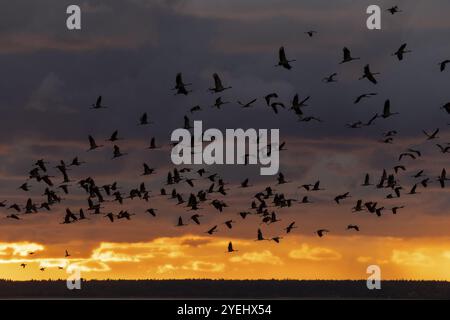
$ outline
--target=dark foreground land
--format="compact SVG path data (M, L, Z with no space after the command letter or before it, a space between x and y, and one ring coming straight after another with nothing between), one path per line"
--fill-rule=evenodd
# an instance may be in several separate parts
M262 298L273 299L330 299L334 298L345 299L357 298L366 299L450 299L450 282L424 281L383 281L380 290L367 290L366 281L321 281L271 280L245 281L231 280L143 280L130 281L126 280L104 281L83 281L80 290L67 290L66 281L32 281L20 282L0 280L0 299L33 298L131 298L150 299L154 298L191 299L258 299Z

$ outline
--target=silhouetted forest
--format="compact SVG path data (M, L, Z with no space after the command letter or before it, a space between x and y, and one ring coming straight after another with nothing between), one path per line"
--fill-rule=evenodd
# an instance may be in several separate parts
M167 280L131 280L83 281L80 290L68 290L64 280L52 281L16 281L0 280L0 298L138 298L184 298L188 299L205 298L254 298L283 299L333 298L388 299L450 299L450 282L430 281L382 281L380 290L367 290L366 281L336 281L320 280L316 281L294 280Z

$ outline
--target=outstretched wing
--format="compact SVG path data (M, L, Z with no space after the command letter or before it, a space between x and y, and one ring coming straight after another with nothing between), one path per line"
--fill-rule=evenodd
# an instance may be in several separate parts
M386 100L384 105L383 112L384 115L388 115L390 112L390 100L388 100L390 99Z
M369 64L368 66L367 64L364 68L364 72L369 81L370 81L375 84L377 83L377 82L372 73L370 70Z
M217 88L221 88L222 87L222 83L220 78L218 74L216 73L214 73L213 76L215 84L216 89Z
M284 47L282 47L284 46L280 47L279 52L279 59L281 62L286 61L287 61L287 59L285 53Z
M344 60L347 60L351 58L351 54L349 49L346 46L345 48L344 46L343 51Z
M89 140L90 146L91 148L95 148L96 146L96 144L94 139L90 134L88 138Z
M296 94L293 99L292 104L294 106L298 105L299 103L299 98L298 94Z
M180 73L179 72L176 76L176 88L178 88L184 86L182 79L182 74Z

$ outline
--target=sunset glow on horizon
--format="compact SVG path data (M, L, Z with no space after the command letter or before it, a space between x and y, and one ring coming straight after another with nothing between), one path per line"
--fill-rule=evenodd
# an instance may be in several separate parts
M79 268L84 279L245 279L288 279L311 280L325 279L334 280L358 280L367 278L366 268L373 264L381 266L383 280L441 280L450 281L449 269L450 261L449 238L435 239L423 238L405 239L385 237L363 237L359 236L339 237L329 236L328 241L311 237L293 236L286 239L281 246L271 242L262 244L248 239L231 239L238 252L230 254L224 252L229 239L189 235L179 237L159 238L147 242L129 243L101 242L89 252L78 251L84 244L71 243L72 250L70 258L64 258L64 246L58 245L43 246L36 243L0 243L0 272L4 279L12 280L51 279L66 279L75 268ZM20 267L22 263L26 264L25 268ZM43 266L46 271L39 271Z

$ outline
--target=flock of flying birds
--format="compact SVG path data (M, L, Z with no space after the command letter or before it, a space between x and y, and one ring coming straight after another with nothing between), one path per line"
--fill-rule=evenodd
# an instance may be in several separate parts
M176 226L181 227L189 224L202 225L202 216L197 211L208 207L221 213L230 208L225 199L230 189L226 187L227 183L218 173L209 172L209 168L192 169L175 167L167 173L166 181L159 191L159 196L165 197L177 206L185 206L188 217L181 216L177 219ZM129 201L136 199L149 202L152 197L144 182L127 192L123 192L118 182L99 185L92 176L76 181L77 187L84 190L87 200L87 206L79 209L66 208L61 224L79 223L93 215L101 215L111 222L119 220L130 220L134 214L124 208L116 213L103 211L103 204L110 202L123 206ZM30 181L43 185L45 189L42 200L38 203L29 198L24 205L2 201L0 206L12 211L6 218L20 220L29 214L52 210L53 206L62 203L64 195L70 194L72 186L68 171L77 167L87 165L76 156L68 164L62 160L55 166L63 180L61 183L55 181L56 176L49 175L49 164L43 159L37 160L28 175L28 180L19 187L24 192L30 192ZM422 169L412 175L417 182L408 187L401 185L397 175L406 168L402 161L407 158L414 160L423 156L419 149L409 148L398 154L398 164L391 170L383 170L379 179L373 183L371 175L365 174L361 186L386 190L386 199L399 199L404 192L413 195L419 193L418 188L426 188L436 180L441 188L445 188L448 180L445 167L435 178L427 177ZM277 186L293 182L287 180L280 171L273 185L255 193L248 210L239 212L240 219L245 219L249 215L255 215L260 218L261 224L270 225L280 222L278 210L293 206L295 202L303 204L312 202L308 195L298 198L290 198L276 190ZM300 98L298 94L293 97L290 107L279 101L278 94L274 92L264 96L265 105L276 114L288 107L297 116L299 121L307 122L312 121L323 122L320 118L304 114L304 110L310 97ZM357 199L352 212L367 212L379 217L389 211L396 215L405 205L386 207L376 202ZM374 125L376 120L389 118L399 114L391 110L390 100L388 98L381 113L373 115L368 121L359 121L347 124L348 128L355 129ZM193 91L188 88L192 85L183 81L182 73L177 73L174 90L176 95L188 95ZM116 143L121 139L117 130L106 140L113 144L112 159L127 156ZM294 61L287 58L284 47L280 47L277 66L291 71ZM223 85L220 75L213 73L214 86L208 89L214 94L218 94L233 87ZM360 80L366 80L376 85L378 72L373 72L368 64L363 68ZM319 180L313 183L297 186L307 193L319 192L323 190ZM268 240L280 243L282 236L265 237L260 227L256 229L256 241ZM350 63L361 58L352 56L351 51L345 46L340 64ZM411 52L404 43L393 54L400 62ZM92 136L88 136L88 151L92 152L103 147ZM398 131L393 130L383 133L382 143L392 143ZM423 131L426 141L432 141L439 139L439 128L431 132ZM334 196L334 202L338 205L352 196L350 191ZM354 101L355 105L376 95L376 91L358 95ZM149 176L156 173L156 169L143 162L142 176ZM99 95L95 103L91 105L91 110L107 109ZM450 143L436 143L439 152L450 154ZM291 233L297 226L294 220L284 226L285 235ZM209 187L195 190L194 180L202 180L208 183ZM192 189L189 195L178 192L176 187L185 184ZM258 99L253 99L246 102L236 101L243 108L251 108ZM214 225L206 228L205 232L210 235L219 231L221 225ZM226 103L219 95L215 100L213 107L220 109ZM138 125L151 125L146 112L139 119ZM157 217L158 208L148 207L144 214ZM232 229L236 221L231 219L222 222L226 229ZM337 73L333 73L322 80L325 82L336 82ZM315 232L321 238L331 231L322 227ZM186 115L184 119L184 129L192 129L190 118ZM445 60L439 63L439 71L444 72L450 60ZM239 188L252 188L248 178L240 183ZM151 138L149 149L159 149L155 138ZM276 146L268 145L268 148L278 147L280 151L286 150L286 142ZM349 224L347 230L360 231L359 225ZM198 105L190 108L190 115L203 109ZM450 102L441 107L445 113L450 114ZM401 12L396 6L387 10L392 14ZM229 241L227 252L237 251ZM310 37L316 36L317 31L304 32ZM71 256L66 249L65 258ZM25 269L26 264L20 266Z

